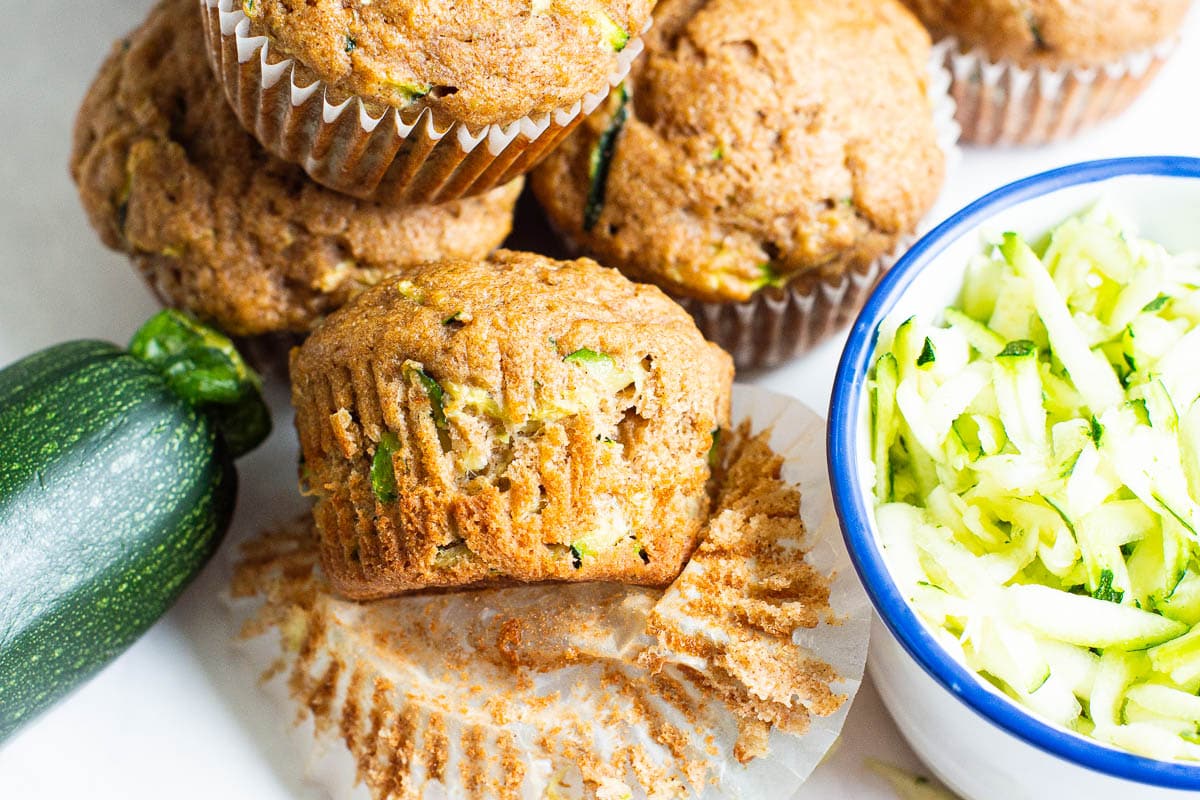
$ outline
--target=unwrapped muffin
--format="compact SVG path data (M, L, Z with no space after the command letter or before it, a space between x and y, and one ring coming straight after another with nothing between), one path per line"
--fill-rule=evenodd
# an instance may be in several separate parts
M1031 0L1022 3L1011 0L905 0L943 44L947 66L954 76L953 90L965 141L979 143L1037 143L1063 138L1124 110L1150 82L1172 50L1191 0Z
M312 183L301 169L270 156L243 130L209 73L194 0L163 0L131 36L115 46L88 93L77 117L71 170L90 220L107 246L129 253L161 301L187 310L237 335L306 330L317 320L381 277L434 258L482 258L508 235L520 181L472 199L436 206L386 207L348 197Z
M243 123L275 154L303 165L317 181L354 195L393 202L434 202L474 194L523 174L619 82L642 47L638 36L649 19L654 0L470 0L448 4L394 0L349 3L342 0L199 0L206 27L213 65Z
M945 159L935 121L936 88L930 85L928 34L896 0L819 0L812 2L729 0L664 0L658 6L645 57L626 84L533 174L533 187L553 224L586 254L687 299L705 335L730 349L740 365L757 366L782 360L815 341L856 310L884 258L914 230L941 190ZM838 286L862 274L872 276L844 302Z
M601 580L661 586L676 577L692 550L710 504L706 486L715 431L728 422L732 368L727 354L704 340L686 313L654 287L637 285L589 260L558 262L536 255L501 251L488 262L438 262L381 283L326 320L292 356L293 402L325 568L333 587L350 598L367 599L422 588L500 581Z
M822 462L823 423L796 402L750 388L734 394L734 417L774 428L752 437L743 421L727 433L714 480L714 506L700 545L679 577L665 589L599 583L545 584L411 595L363 604L338 598L320 565L310 519L261 535L244 545L228 596L241 633L238 650L249 659L267 710L305 757L303 771L332 800L391 800L438 797L477 800L618 800L622 798L741 800L791 797L836 741L865 664L872 610L841 542Z

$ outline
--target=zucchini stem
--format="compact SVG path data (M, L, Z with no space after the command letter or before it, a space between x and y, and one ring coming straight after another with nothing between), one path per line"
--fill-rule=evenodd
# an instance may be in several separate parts
M158 371L172 390L199 412L209 417L220 433L233 458L239 457L258 446L271 432L270 414L261 395L261 378L247 365L229 337L181 312L168 309L156 314L135 333L129 345L129 353Z

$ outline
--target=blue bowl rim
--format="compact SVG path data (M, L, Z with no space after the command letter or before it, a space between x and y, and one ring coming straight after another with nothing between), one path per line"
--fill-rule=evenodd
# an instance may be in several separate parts
M869 526L870 512L864 503L857 468L858 407L864 392L878 327L919 272L951 244L1001 210L1070 187L1126 176L1147 176L1200 179L1200 158L1177 156L1149 156L1089 161L1051 170L1008 184L967 205L923 237L891 268L871 294L850 330L836 373L828 419L827 454L835 507L853 564L883 622L912 658L936 681L984 719L1049 754L1111 776L1166 788L1200 790L1200 766L1157 760L1114 749L1038 719L981 684L971 670L955 661L932 637L894 584Z

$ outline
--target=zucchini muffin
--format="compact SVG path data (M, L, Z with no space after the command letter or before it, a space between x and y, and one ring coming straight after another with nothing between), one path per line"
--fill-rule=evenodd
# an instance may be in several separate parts
M323 564L335 589L353 599L377 598L416 589L503 581L596 580L661 586L676 577L691 552L710 505L706 487L715 431L728 422L732 368L728 355L703 339L686 313L654 287L635 284L589 260L560 262L531 254L501 251L488 261L450 261L427 265L373 287L326 320L292 356L292 386L306 482L313 495Z
M492 800L751 799L792 797L835 740L863 673L872 611L840 544L836 523L806 528L800 516L800 493L810 488L779 476L805 471L796 462L816 460L810 446L782 455L770 450L768 432L751 437L742 426L727 437L713 486L716 499L701 544L680 576L666 589L598 583L546 584L412 595L369 603L347 601L334 594L318 560L317 538L307 517L245 543L227 596L240 631L238 648L300 753L321 760L319 784L331 798ZM768 415L781 428L792 411L785 402Z
M243 130L207 71L201 27L195 17L195 0L163 0L131 36L114 47L86 97L77 117L71 169L89 218L107 246L128 253L163 303L183 308L237 335L304 330L366 286L429 259L482 257L500 244L509 232L520 181L477 197L440 206L389 207L354 199L312 183L301 169L270 156Z
M1192 0L978 0L968 3L955 0L905 0L938 39L943 40L947 63L955 76L954 90L965 140L982 143L1034 143L1066 137L1089 125L1122 112L1151 80L1170 52Z
M688 299L706 335L731 349L741 365L759 365L791 355L805 325L819 320L803 312L774 320L776 332L741 345L733 340L746 332L721 324L707 325L699 309L707 303L744 307L764 294L787 306L786 295L810 297L824 286L838 286L850 275L867 273L914 229L936 199L942 183L945 157L939 143L930 83L928 34L897 0L819 0L805 4L782 0L665 0L658 5L644 60L627 83L533 174L532 184L552 223L583 252ZM769 328L776 309L761 303L744 323Z
M637 37L650 18L654 0L473 0L448 4L405 0L308 0L199 0L207 27L213 64L243 122L276 154L305 165L316 179L342 191L400 202L448 198L478 191L526 171L544 153L625 74L642 46Z

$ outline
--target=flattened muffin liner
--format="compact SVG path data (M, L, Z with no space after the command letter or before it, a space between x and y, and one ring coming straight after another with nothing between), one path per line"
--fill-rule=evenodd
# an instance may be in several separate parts
M263 711L278 719L295 748L294 768L336 800L398 798L582 798L661 800L790 797L835 743L863 675L871 619L870 604L854 575L835 517L824 455L824 423L797 400L739 385L733 395L735 424L748 419L754 432L769 430L769 447L784 459L781 478L800 488L803 541L775 540L779 547L805 549L807 563L829 578L832 618L776 636L778 662L745 664L755 679L738 685L751 696L780 696L779 678L791 663L828 665L826 688L845 698L832 714L811 714L808 730L798 736L771 729L765 740L769 753L740 764L737 741L746 720L726 705L720 679L706 688L703 676L721 672L702 659L667 648L659 662L643 660L656 639L645 628L652 609L669 616L694 597L683 578L707 565L694 559L678 582L666 590L603 584L550 584L404 597L360 605L316 591L324 622L291 611L287 598L312 599L311 584L294 578L319 564L315 553L276 533L247 546L241 564L250 566L255 594L236 584L230 606L242 632L237 648L262 678ZM698 616L672 620L687 635L721 635ZM784 692L806 708L812 695L802 682L784 682ZM374 620L367 633L355 648L354 625ZM395 641L421 641L394 656ZM733 639L755 634L744 624ZM382 631L405 631L386 642Z
M714 303L680 296L673 296L693 317L704 336L730 352L738 369L754 369L774 367L802 355L852 321L881 277L912 246L927 223L926 219L910 234L900 237L893 249L862 268L843 275L836 280L796 278L786 286L762 289L745 302ZM957 145L960 133L955 117L955 104L948 92L951 82L950 73L941 66L941 53L935 52L930 67L929 91L933 96L933 114L938 143L944 154L947 174L961 156Z
M616 68L607 78L607 84L566 108L523 118L507 125L493 124L474 130L460 121L441 128L428 107L414 114L391 108L374 116L367 101L353 94L335 103L321 79L300 87L294 59L273 54L267 37L250 35L250 19L237 7L237 0L199 0L211 65L241 123L275 156L300 165L315 181L329 188L367 200L392 204L438 203L484 192L528 172L608 96L624 78L644 46L641 37L633 37L618 55Z
M1100 122L1122 113L1150 83L1178 45L1178 39L1173 39L1099 67L1041 66L1025 67L1008 60L992 61L982 48L964 49L956 38L950 37L937 43L934 48L953 78L950 90L957 104L957 116L965 143L983 145L1034 145L1066 139Z

